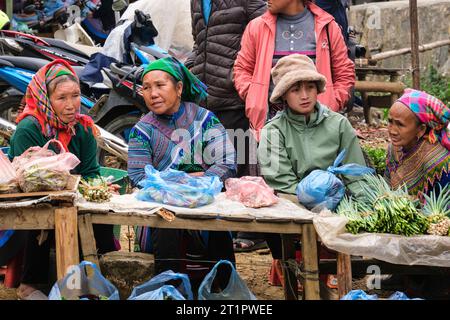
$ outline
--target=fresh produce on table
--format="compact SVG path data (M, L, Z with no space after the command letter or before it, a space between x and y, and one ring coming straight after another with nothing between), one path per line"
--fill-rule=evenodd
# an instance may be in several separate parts
M450 211L449 207L450 203L450 189L449 184L443 188L439 185L439 193L440 194L436 195L436 190L431 191L429 195L424 194L425 204L422 210L423 213L427 216L430 223L429 227L427 231L428 234L445 236L450 234Z
M79 191L87 201L94 202L108 202L112 195L110 191L110 187L108 185L107 181L101 177L97 177L99 178L81 179L79 187Z
M70 175L70 173L66 171L60 171L48 168L43 168L38 165L34 165L25 169L22 174L19 180L19 185L23 192L53 191L58 191L63 190L66 188Z
M400 188L396 190L391 190L387 182L380 176L367 175L362 184L363 195L356 199L346 197L342 200L337 209L337 213L350 219L346 226L348 231L355 234L360 232L381 233L388 233L408 236L425 234L430 224L429 220L420 210L420 202L408 194L406 187Z

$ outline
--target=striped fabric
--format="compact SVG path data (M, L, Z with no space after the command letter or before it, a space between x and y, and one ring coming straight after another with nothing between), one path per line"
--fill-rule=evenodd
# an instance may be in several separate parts
M134 185L145 178L144 168L148 163L160 171L170 168L190 173L205 171L205 175L218 175L222 181L236 174L236 157L234 149L223 126L213 113L192 103L182 103L179 110L173 115L156 115L150 112L139 121L130 133L128 157L128 174ZM189 141L183 150L180 146L183 142L178 144L173 141L177 137L177 133L181 133L180 141ZM168 134L161 131L166 128L169 132L178 129L185 129L176 131L171 135L172 139L167 138ZM159 128L153 124L157 120Z
M444 186L449 182L449 174L450 152L439 143L432 144L427 140L421 139L415 147L407 153L403 153L395 150L390 144L386 161L387 166L386 171L386 177L393 189L400 187L405 184L410 194L421 198L421 193L428 194L438 183Z

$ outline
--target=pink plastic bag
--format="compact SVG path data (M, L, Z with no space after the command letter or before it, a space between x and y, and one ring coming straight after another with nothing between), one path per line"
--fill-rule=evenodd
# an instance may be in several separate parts
M16 171L18 181L22 191L26 192L49 191L57 191L65 189L70 175L70 170L74 169L81 161L73 154L65 151L62 145L58 140L52 139L46 143L43 147L31 147L25 151L22 155L15 157L12 164ZM50 143L55 143L59 145L60 152L59 155L48 149Z
M6 155L0 150L0 194L9 193L14 193L19 192L19 186L16 177L16 173L11 163Z
M274 190L266 184L262 177L246 176L239 178L230 178L225 181L226 195L229 199L243 203L245 206L255 208L270 206L274 204L278 203L278 197L274 194Z

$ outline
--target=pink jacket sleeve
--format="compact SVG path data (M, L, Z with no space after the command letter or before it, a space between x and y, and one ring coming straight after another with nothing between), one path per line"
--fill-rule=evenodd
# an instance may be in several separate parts
M335 96L340 110L344 108L345 103L350 99L350 90L355 84L355 69L354 64L348 56L347 47L343 38L340 28L336 22L333 21L329 23L329 34L331 45L331 60L333 83L334 83L333 87L335 92Z
M246 100L247 95L252 79L255 67L256 55L256 51L255 40L251 34L251 30L252 23L250 22L247 26L243 34L241 42L241 48L236 58L233 70L233 79L235 87L242 100Z

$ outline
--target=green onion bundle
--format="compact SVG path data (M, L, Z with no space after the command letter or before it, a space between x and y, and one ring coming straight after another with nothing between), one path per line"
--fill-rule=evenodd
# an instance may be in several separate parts
M408 193L406 187L400 188L392 191L386 181L380 176L367 175L362 185L362 195L354 200L348 198L344 198L337 209L337 213L346 217L350 220L346 226L348 231L355 234L360 232L381 233L388 233L409 236L420 234L424 234L427 230L429 225L429 220L419 210L419 201L411 197Z

